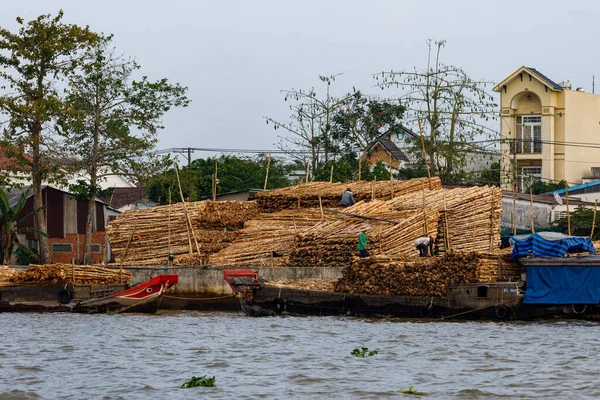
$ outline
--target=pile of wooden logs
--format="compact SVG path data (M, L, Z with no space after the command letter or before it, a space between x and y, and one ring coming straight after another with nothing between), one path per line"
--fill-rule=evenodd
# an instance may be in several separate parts
M48 264L40 265L30 264L26 270L20 271L9 280L12 282L21 283L25 282L32 283L48 284L52 283L91 284L114 284L131 282L131 273L123 270L86 265L56 264Z
M392 210L403 210L434 209L440 212L438 235L436 242L436 248L440 254L449 251L491 251L499 249L500 241L500 219L502 211L502 194L500 189L492 187L477 187L457 188L450 190L437 189L432 191L422 187L422 191L397 197L387 202Z
M311 182L294 186L257 193L255 197L262 212L272 212L290 208L339 207L342 193L348 188L352 190L355 201L378 199L383 200L418 191L424 186L429 189L436 189L441 187L441 181L436 177L430 178L420 178L403 181L357 182L343 183Z
M7 282L11 280L18 272L18 271L9 267L5 265L0 265L0 282Z
M295 245L290 257L290 265L299 267L314 266L342 267L350 265L353 255L357 255L358 233L363 230L368 236L367 251L373 255L402 256L406 257L418 254L414 246L414 240L423 235L436 236L439 213L432 209L400 211L392 211L384 201L375 200L370 202L360 202L351 207L346 208L333 214L337 218L324 221L300 233L295 240Z
M259 214L256 202L237 202L233 201L221 202L203 201L184 204L180 203L139 210L126 211L108 225L107 234L113 255L117 264L130 265L162 265L166 263L170 252L174 254L176 261L180 256L187 255L178 261L180 266L188 260L195 263L199 260L206 260L209 254L215 253L228 246L238 235L245 222Z
M495 252L456 252L437 257L417 258L377 256L362 259L354 258L351 266L344 269L343 276L336 284L336 291L361 294L429 296L443 296L448 285L495 282L500 281L520 281L521 267L510 259L510 254L506 251Z
M264 213L246 223L238 238L227 247L216 253L210 255L209 261L211 265L218 267L225 267L248 266L252 267L265 266L286 266L289 259L289 255L294 247L294 237L299 233L325 220L333 218L333 214L327 213L321 213L320 209L291 209L273 213Z
M343 275L336 285L336 291L354 294L399 295L422 296L444 296L447 285L458 284L468 284L476 281L476 271L474 265L455 262L446 257L415 258L411 260L404 258L381 257L355 258L350 266L343 271Z
M327 279L325 280L305 280L283 281L266 281L265 284L267 286L272 286L288 288L292 288L304 290L312 290L329 292L333 292L338 279Z

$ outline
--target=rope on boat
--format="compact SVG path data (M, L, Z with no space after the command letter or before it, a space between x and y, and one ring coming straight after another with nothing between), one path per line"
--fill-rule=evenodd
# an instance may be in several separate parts
M163 295L163 298L168 298L184 300L194 300L198 301L211 300L220 299L224 298L235 297L235 293L231 295L221 296L217 297L205 298L196 298L198 297L192 298L181 297L175 296Z
M483 310L487 308L493 307L495 306L488 306L490 305L483 307L467 311L459 313L444 317L444 316L440 318L442 320L451 318L469 313ZM516 298L512 300L521 300L520 298ZM506 302L509 303L510 303L510 301ZM503 305L502 302L501 305Z

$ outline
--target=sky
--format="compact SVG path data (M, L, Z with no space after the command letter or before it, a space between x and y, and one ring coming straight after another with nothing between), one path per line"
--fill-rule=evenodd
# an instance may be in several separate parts
M128 0L95 2L76 0L0 0L0 25L11 30L17 30L15 18L19 16L29 20L46 13L55 14L62 8L65 22L88 26L95 32L113 33L117 50L139 62L142 73L152 79L166 78L189 88L188 96L193 102L186 108L171 110L163 119L165 129L159 133L158 149L181 147L262 149L275 149L282 131L264 123L267 116L279 121L288 121L290 112L281 90L315 88L319 93L325 90L317 76L341 74L332 86L332 95L341 95L355 87L368 94L379 94L372 75L382 71L424 68L427 60L427 39L447 40L441 58L444 63L461 67L473 78L499 82L523 65L534 67L556 82L569 80L573 86L592 92L592 76L600 77L600 54L593 45L600 32L600 2L592 0L564 1L501 1L386 0L372 1L338 0L211 0ZM196 152L192 158L219 155L214 153Z

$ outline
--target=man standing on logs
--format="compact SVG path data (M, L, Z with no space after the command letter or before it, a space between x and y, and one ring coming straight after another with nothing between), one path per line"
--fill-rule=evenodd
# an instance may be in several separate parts
M422 257L426 257L429 255L428 252L428 248L432 247L434 241L433 237L428 237L424 236L426 237L421 237L415 240L414 245L419 251L419 256ZM431 253L433 253L432 250Z
M355 202L351 188L347 188L345 192L342 194L341 199L341 204L343 208L350 206L351 206L356 203Z
M364 258L368 256L367 250L367 246L368 238L365 232L361 231L358 236L358 248L360 255L361 258Z

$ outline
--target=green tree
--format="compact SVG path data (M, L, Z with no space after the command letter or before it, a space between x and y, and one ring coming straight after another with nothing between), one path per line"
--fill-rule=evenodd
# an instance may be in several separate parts
M27 200L28 192L22 192L16 204L11 206L7 193L3 190L0 190L0 250L1 264L6 264L9 260L15 245L19 246L24 253L33 254L32 251L18 242L18 233L33 232L47 237L46 233L40 231L36 229L23 227L26 221L37 209L22 216Z
M574 236L590 236L593 220L594 210L584 207L579 206L570 212L570 218L571 234ZM568 221L566 216L555 221L553 225L558 228L564 233L568 234ZM595 228L593 240L596 240L600 238L600 230L597 225Z
M65 112L60 92L65 78L76 70L81 61L81 52L98 41L98 35L85 28L61 22L64 12L60 11L57 16L42 15L26 24L21 17L16 19L21 28L15 33L0 27L0 79L7 83L8 87L0 98L0 110L10 118L4 129L4 136L9 146L9 156L21 158L20 164L30 166L33 190L36 225L41 232L47 232L46 220L42 208L42 181L53 176L57 171L57 166L49 162L52 155L53 143L49 128L50 123ZM47 237L39 236L40 261L47 264L50 260L50 255Z
M263 189L265 180L267 163L267 157L262 154L254 158L248 158L224 155L217 158L197 159L192 161L190 167L183 167L180 172L180 178L184 195L192 202L212 195L212 176L217 170L217 193L225 193L251 189ZM171 187L172 202L181 201L178 185L174 170L170 170L156 177L149 185L149 196L151 200L166 203L168 196L168 191ZM279 159L271 157L267 189L282 187L290 185L285 175L289 172L289 168Z
M173 107L185 107L190 103L185 94L188 89L177 84L171 84L165 79L152 82L145 76L137 80L133 80L133 73L141 67L134 61L125 59L121 56L115 55L110 36L104 38L86 53L81 68L75 73L70 75L65 105L66 109L59 119L58 123L59 131L64 139L65 149L71 157L70 169L80 172L85 172L87 188L86 198L88 202L88 208L84 246L84 263L91 263L91 241L96 197L100 194L100 183L110 174L132 175L133 171L151 170L161 163L155 158L149 157L148 153L155 149L158 131L162 128L161 117Z
M532 189L532 194L538 194L549 193L558 190L565 189L566 185L566 180L562 180L557 183L538 181L536 181L527 188L525 192L529 194L529 189Z
M269 117L264 117L267 124L272 124L275 130L283 129L287 134L280 136L279 147L295 160L305 164L307 160L310 164L310 172L314 175L319 167L329 162L332 155L332 150L338 147L332 141L331 132L333 115L339 107L349 101L353 95L347 95L341 98L335 98L330 94L331 85L340 74L329 76L319 76L319 80L326 85L324 98L319 96L314 88L307 90L299 89L283 90L285 102L291 101L290 109L292 113L288 122L277 121Z
M349 100L333 115L332 142L344 148L336 149L337 153L346 152L352 152L357 150L366 151L382 133L386 132L392 134L401 132L401 123L405 108L401 105L385 100L374 100L358 91L348 96Z
M432 42L430 39L427 43L429 49L427 66L425 70L383 72L374 76L380 82L378 86L383 89L395 87L403 91L400 97L407 110L407 123L414 125L422 124L424 146L428 156L432 175L437 175L445 183L461 180L466 162L466 153L473 151L481 151L482 147L474 143L476 139L487 140L491 143L499 138L497 132L486 125L488 121L496 118L497 107L492 98L486 91L487 82L470 78L466 72L459 67L441 64L440 53L445 41ZM424 158L421 140L412 140L413 154L423 162Z

